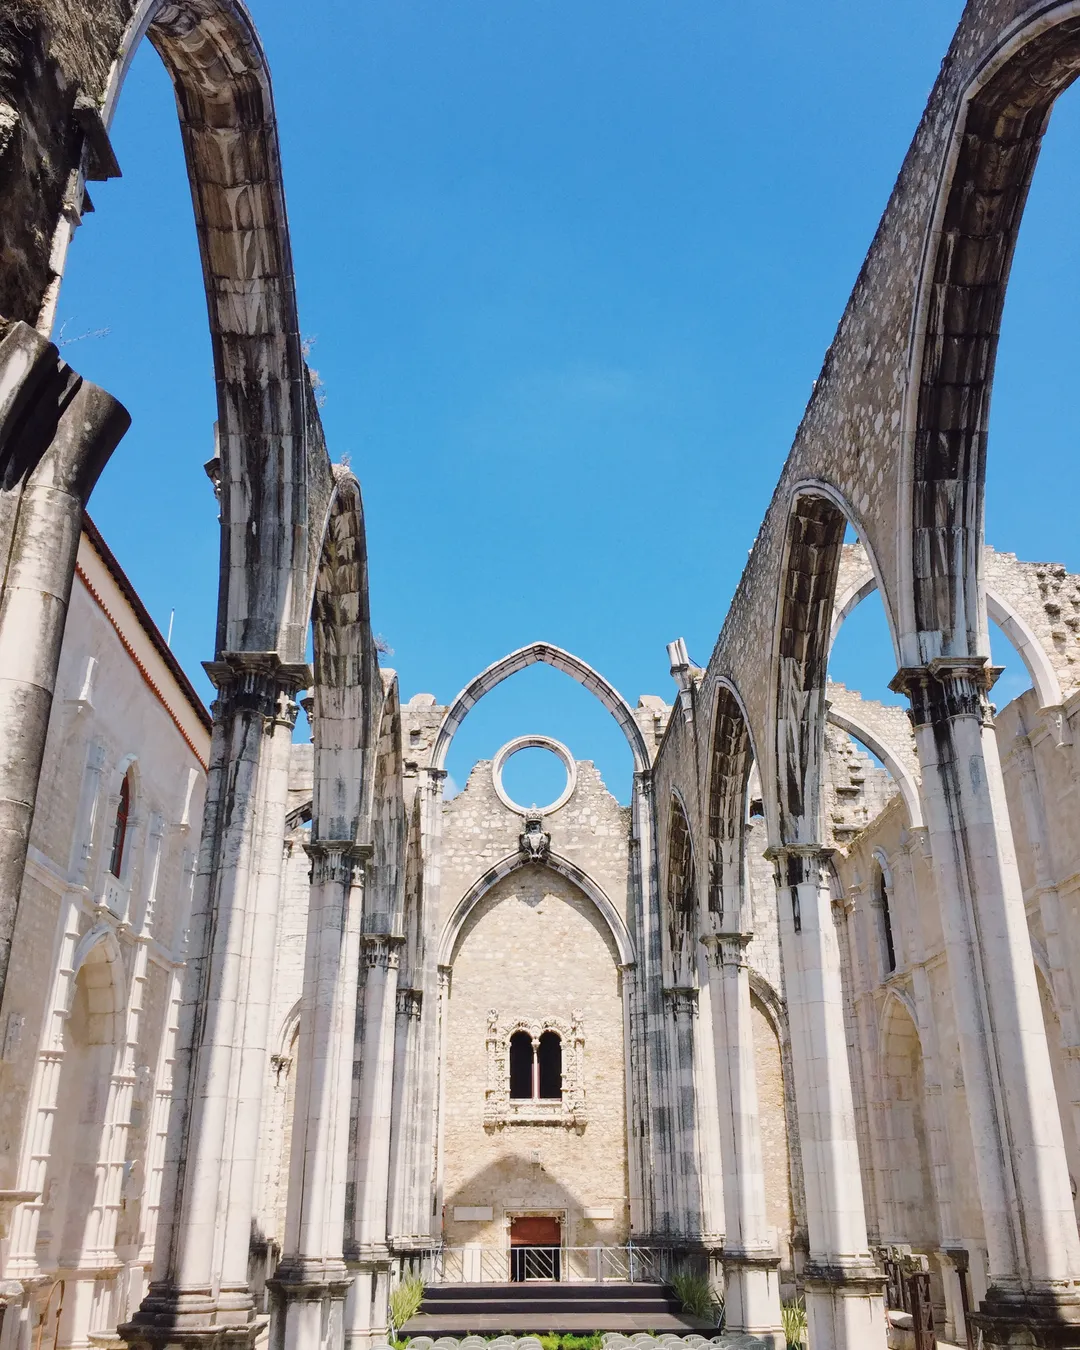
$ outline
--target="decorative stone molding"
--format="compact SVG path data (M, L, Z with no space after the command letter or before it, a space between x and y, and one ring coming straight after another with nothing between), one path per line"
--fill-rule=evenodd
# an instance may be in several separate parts
M802 884L813 884L820 888L829 886L829 869L831 861L836 853L835 849L813 844L803 845L784 845L766 850L765 857L774 863L774 877L778 892L785 888L789 890L795 931L801 933L801 905L798 888Z
M372 846L360 845L347 841L325 840L313 840L303 846L311 861L310 878L311 884L332 883L352 885L363 880L365 863L372 855Z
M910 716L913 727L942 724L957 717L976 717L985 726L992 726L992 708L988 695L1003 668L990 666L985 657L977 656L938 657L923 667L908 667L901 669L890 683L890 689L906 695L911 703Z
M572 755L567 747L557 740L543 735L528 735L513 739L498 750L492 763L492 781L497 796L505 807L529 820L533 815L540 817L557 812L568 801L576 789L577 767ZM516 803L505 790L502 779L503 770L508 760L519 751L528 748L546 748L557 757L563 765L567 776L565 785L555 800L542 808L529 809Z
M403 936L388 934L366 933L361 935L363 964L369 969L378 968L389 970L399 969L401 950L405 940Z
M402 988L397 991L396 998L396 1010L398 1015L408 1018L419 1019L421 1015L423 998L422 990L413 988Z
M497 1009L488 1012L486 1043L488 1068L485 1101L484 1126L489 1131L516 1124L540 1124L561 1126L583 1132L587 1122L584 1081L584 1047L583 1012L574 1009L570 1023L554 1017L539 1019L522 1018L501 1020ZM562 1099L511 1099L510 1094L510 1039L518 1031L529 1033L535 1050L543 1033L552 1030L559 1035L562 1045Z
M754 935L745 933L716 933L704 936L700 939L707 951L707 962L717 970L733 967L749 967L746 950Z
M219 693L211 708L216 721L226 721L238 713L252 712L262 717L267 731L278 725L294 728L299 706L294 697L300 690L310 685L312 676L310 667L304 664L289 664L281 662L276 653L226 653L220 661L204 663L204 669Z
M690 986L675 986L665 988L663 992L665 1001L671 1014L675 1018L682 1016L692 1018L696 1016L698 1011L698 988Z

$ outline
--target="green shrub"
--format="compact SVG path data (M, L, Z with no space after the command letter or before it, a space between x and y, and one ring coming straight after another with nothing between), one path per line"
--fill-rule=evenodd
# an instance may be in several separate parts
M390 1292L390 1319L394 1329L399 1329L419 1311L424 1295L424 1281L418 1277L409 1277L400 1281Z
M681 1272L674 1275L671 1281L672 1287L686 1314L717 1324L722 1303L707 1276L685 1272Z
M807 1315L801 1297L784 1301L781 1308L783 1329L787 1342L788 1350L802 1350L806 1343Z

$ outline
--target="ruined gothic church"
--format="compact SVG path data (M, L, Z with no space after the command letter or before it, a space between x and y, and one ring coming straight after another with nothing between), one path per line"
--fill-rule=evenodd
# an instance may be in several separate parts
M969 0L706 666L670 644L671 693L628 700L580 657L540 641L502 658L446 705L423 693L403 703L370 633L363 505L357 476L330 459L300 341L270 74L242 0L23 0L0 11L0 1251L0 1349L367 1350L388 1340L391 1291L408 1277L497 1299L517 1284L635 1287L697 1270L723 1292L728 1343L781 1350L781 1300L804 1300L811 1350L882 1350L887 1345L1080 1348L1080 831L1080 577L987 548L982 534L985 440L999 318L1027 189L1053 102L1080 70L1080 12L1073 0ZM224 541L210 711L204 708L85 509L95 481L130 421L117 400L69 367L50 338L59 283L90 183L118 171L107 133L130 59L140 41L152 41L174 82L205 275L219 402L216 480ZM467 713L492 687L538 661L582 683L619 724L634 761L624 807L587 758L526 728L446 798L447 750ZM828 651L844 616L876 588L888 617L906 712L828 682ZM541 742L564 763L566 788L538 809L513 800L502 773L514 752ZM988 620L1004 629L1031 676L1026 693L996 709ZM293 740L299 699L310 709L312 743Z

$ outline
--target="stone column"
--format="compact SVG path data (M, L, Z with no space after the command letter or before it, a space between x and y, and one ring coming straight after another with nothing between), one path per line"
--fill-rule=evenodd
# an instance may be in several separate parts
M745 953L751 935L735 933L706 936L711 999L724 1185L725 1244L724 1251L726 1330L757 1336L777 1350L783 1350L786 1344L780 1320L779 1259L767 1222L748 966Z
M667 1241L680 1230L680 1208L674 1172L673 1102L674 1090L663 982L662 910L658 872L652 775L650 769L635 773L632 806L631 873L637 900L634 938L638 959L636 990L637 1029L629 1052L637 1061L634 1066L637 1089L633 1110L641 1125L640 1135L632 1133L630 1145L638 1154L638 1170L641 1177L642 1232L634 1236L643 1243Z
M1027 923L988 699L990 676L984 657L934 659L927 667L901 670L892 685L910 697L933 858L990 1267L990 1288L973 1322L982 1332L985 1349L1024 1343L1039 1346L1080 1346L1080 1248Z
M225 1339L233 1346L250 1345L261 1330L248 1283L248 1261L255 1186L255 1165L268 1046L269 997L275 948L292 731L296 715L295 692L310 682L308 667L284 665L275 654L229 654L206 669L217 686L203 834L192 916L192 946L178 1033L174 1104L171 1116L153 1282L138 1312L119 1332L130 1345L149 1348L202 1346Z
M850 890L844 902L843 940L847 946L847 964L866 1111L866 1130L870 1165L864 1174L864 1201L869 1237L878 1243L883 1233L893 1233L885 1109L879 1065L878 1011L873 992L879 981L880 969L876 956L876 934L868 933L867 927L877 917L874 897L866 897L866 910L857 903L865 888L859 887Z
M428 1245L428 1232L420 1225L431 1201L425 1206L419 1193L422 1174L423 1108L421 1104L424 1075L421 1059L423 999L422 989L398 988L396 1013L393 1124L391 1143L391 1194L389 1230L394 1248L415 1249ZM430 1184L430 1169L428 1165L427 1180Z
M345 1199L349 1153L350 1096L364 882L363 864L372 849L347 841L313 841L306 847L313 867L307 930L284 1254L272 1284L275 1296L275 1344L289 1350L340 1350L348 1277L343 1254Z
M810 1344L817 1350L886 1350L883 1278L869 1251L858 1152L843 1003L838 937L833 919L829 879L830 850L804 845L782 847L771 852L777 867L778 914L785 988L792 1041L792 1063L806 1194L809 1259L804 1273Z
M452 966L439 964L437 968L436 1069L437 1077L434 1128L434 1206L441 1238L444 1230L443 1223L446 1104L446 1057L448 1038L449 1003L452 985Z
M129 414L115 399L59 361L57 350L22 322L0 327L0 640L0 1004L4 988L81 529L83 509L103 467L130 424Z
M436 1180L436 1150L441 1054L441 1013L440 976L438 969L440 865L444 769L421 769L420 815L422 872L419 905L421 931L410 988L398 988L398 1051L394 1085L395 1100L399 1105L395 1116L393 1172L395 1189L390 1222L390 1234L403 1248L420 1249L432 1246L433 1202Z
M1080 1019L1076 1003L1074 981L1062 924L1062 903L1056 880L1057 872L1032 743L1028 736L1016 736L1010 754L1019 771L1019 781L1028 842L1034 867L1046 952L1050 968L1051 991L1059 1020L1063 1054L1073 1128L1080 1141Z
M351 1242L347 1252L354 1274L347 1305L345 1341L350 1350L363 1350L386 1337L389 1287L388 1204L397 982L402 936L385 933L364 933L361 938L363 987L357 1028L355 1133L354 1206Z
M669 1072L666 1121L668 1125L665 1163L671 1177L674 1204L671 1218L672 1226L667 1235L681 1241L700 1242L702 1231L702 1192L695 1123L695 1080L694 1075L695 1029L698 1013L698 990L695 985L664 988L667 1049Z

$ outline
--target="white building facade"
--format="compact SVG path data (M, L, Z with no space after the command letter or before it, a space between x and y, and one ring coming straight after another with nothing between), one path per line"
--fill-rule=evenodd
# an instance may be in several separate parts
M96 529L87 520L80 545L6 992L0 1052L0 1287L4 1350L41 1345L82 1347L115 1337L115 1327L142 1299L156 1238L178 1012L209 749L209 715Z

